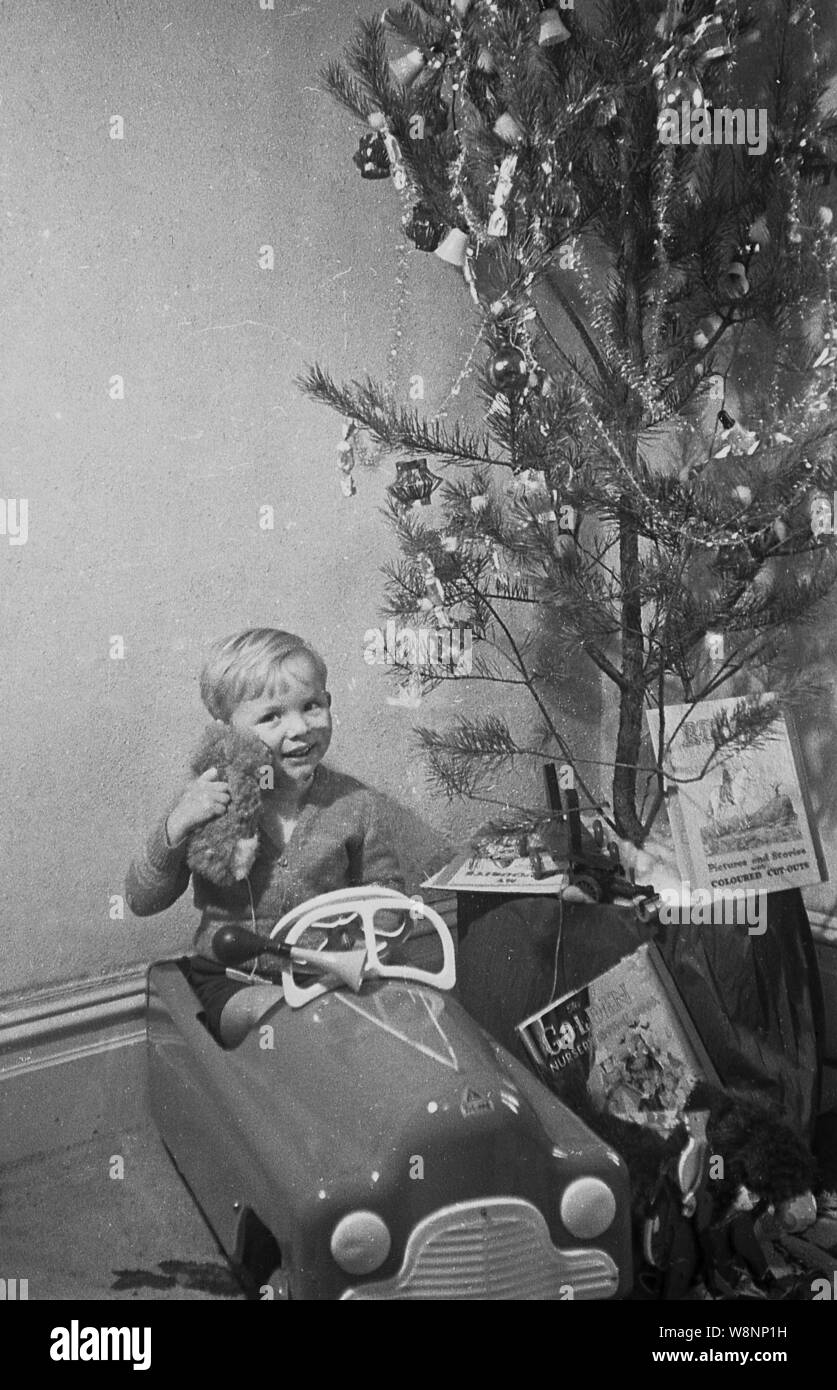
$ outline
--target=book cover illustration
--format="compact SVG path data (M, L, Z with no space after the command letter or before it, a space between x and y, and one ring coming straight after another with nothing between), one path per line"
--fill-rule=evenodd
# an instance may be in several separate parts
M566 867L555 858L555 845L547 842L553 837L535 820L510 824L491 822L476 832L467 848L456 856L443 868L422 884L423 888L443 888L453 891L547 894L555 894L568 886L569 878Z
M665 769L678 781L670 783L669 818L681 874L696 888L716 890L772 891L815 884L826 878L822 851L812 813L797 739L789 716L782 712L764 736L751 748L722 751L711 767L705 769L713 750L713 723L719 715L730 715L739 701L733 698L705 702L693 708L677 704L667 707L668 724L675 731L666 754ZM657 711L648 711L654 751L658 755Z
M655 946L646 943L589 984L558 999L517 1025L520 1036L540 1073L556 1092L571 1099L573 1088L583 1084L595 1106L627 1121L650 1126L666 1134L680 1122L690 1094L699 1080L717 1081L717 1076L679 994Z

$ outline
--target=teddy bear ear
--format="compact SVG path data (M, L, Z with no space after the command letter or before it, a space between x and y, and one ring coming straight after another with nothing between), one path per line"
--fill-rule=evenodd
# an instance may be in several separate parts
M205 727L191 759L191 766L193 771L199 774L212 764L218 764L224 753L227 743L227 737L230 731L229 726L218 720L214 720Z

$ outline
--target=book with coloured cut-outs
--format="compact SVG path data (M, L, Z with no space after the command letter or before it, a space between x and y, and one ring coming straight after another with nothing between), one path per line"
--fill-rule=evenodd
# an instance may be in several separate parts
M667 705L663 766L666 772L668 817L680 874L690 888L717 894L767 892L816 884L827 879L823 852L811 804L801 747L790 712L779 711L767 731L748 747L729 747L716 752L716 733L742 702L731 697L689 705ZM659 757L658 711L648 710L649 725L655 756Z

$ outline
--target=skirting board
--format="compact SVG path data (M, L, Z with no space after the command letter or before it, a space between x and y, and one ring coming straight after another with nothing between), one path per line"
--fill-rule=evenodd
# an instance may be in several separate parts
M8 1165L38 1154L54 1152L101 1135L139 1128L148 1122L145 1094L145 967L90 982L70 984L18 1000L1 1001L0 1015L0 1165Z

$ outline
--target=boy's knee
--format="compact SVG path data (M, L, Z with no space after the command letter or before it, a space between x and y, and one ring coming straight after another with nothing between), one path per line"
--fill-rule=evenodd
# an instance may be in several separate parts
M222 1043L227 1047L237 1046L284 998L284 992L280 986L265 985L249 987L238 992L229 999L222 1010L219 1025Z

